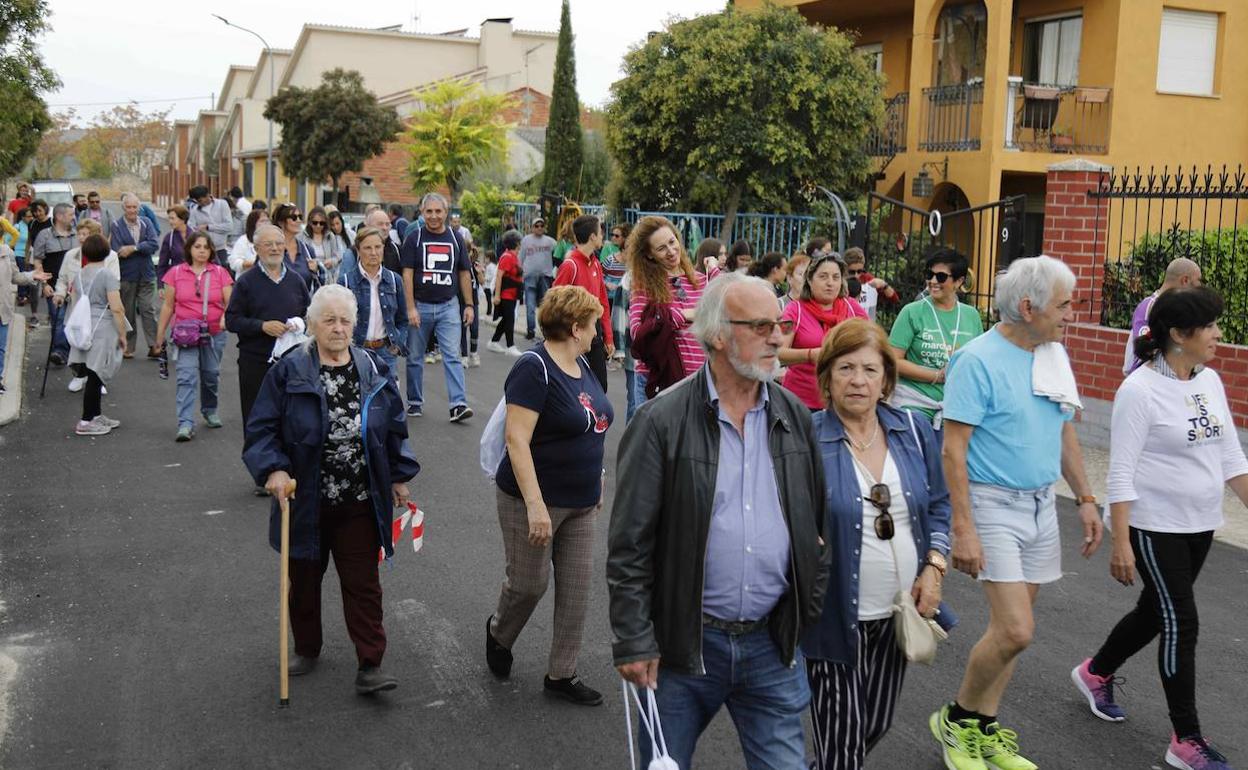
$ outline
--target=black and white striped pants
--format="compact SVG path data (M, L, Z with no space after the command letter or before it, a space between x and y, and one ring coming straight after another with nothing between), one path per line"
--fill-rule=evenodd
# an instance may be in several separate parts
M858 622L857 664L852 666L808 658L807 669L811 692L811 707L817 770L856 770L863 767L866 755L890 729L896 705L904 680L906 662L896 643L892 618Z

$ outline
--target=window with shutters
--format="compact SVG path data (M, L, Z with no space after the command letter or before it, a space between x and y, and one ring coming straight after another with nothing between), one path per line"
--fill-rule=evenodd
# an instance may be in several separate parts
M1162 16L1156 85L1158 91L1178 94L1214 96L1220 14L1165 8Z

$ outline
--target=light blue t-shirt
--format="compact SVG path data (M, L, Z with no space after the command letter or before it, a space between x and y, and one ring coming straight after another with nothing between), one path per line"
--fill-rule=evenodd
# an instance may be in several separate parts
M1034 354L1011 343L995 327L958 350L949 364L945 386L944 419L975 426L966 456L970 481L1018 489L1038 489L1054 483L1060 477L1061 439L1064 422L1072 417L1063 414L1058 404L1048 399L1034 395L1032 387L1032 366Z

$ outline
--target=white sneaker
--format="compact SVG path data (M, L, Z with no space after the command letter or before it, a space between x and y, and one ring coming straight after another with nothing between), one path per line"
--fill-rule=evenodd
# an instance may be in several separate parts
M106 386L101 385L101 395L107 395L108 391Z
M434 364L436 360L433 354L426 354L424 358L424 362L426 365L430 365Z
M504 353L506 349L504 347L500 342L492 341L487 344L487 349L492 352L499 353Z
M69 381L68 388L69 392L80 392L84 389L87 379L86 377L74 377Z
M90 421L86 421L80 420L76 425L75 434L85 436L93 436L106 435L112 430L109 425L101 421L97 418Z
M524 354L523 352L513 345L505 350L506 354L513 357L518 357Z
M481 366L479 353L472 353L469 357L468 367L476 368Z
M96 421L108 426L110 430L119 428L121 425L121 421L111 418L101 414L95 418Z

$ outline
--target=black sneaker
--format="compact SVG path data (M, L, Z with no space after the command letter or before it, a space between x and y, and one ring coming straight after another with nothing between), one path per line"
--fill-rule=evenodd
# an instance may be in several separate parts
M565 679L552 679L548 676L544 677L544 690L549 694L561 697L577 705L590 706L597 706L603 704L603 697L601 693L587 686L575 675Z
M501 679L509 677L513 661L513 656L511 651L500 644L494 639L490 630L493 616L487 618L486 637L486 655L487 665L495 676Z
M450 416L449 420L452 422L458 422L469 419L473 416L473 412L471 408L465 405L458 405L450 409Z
M407 417L422 417L423 415L422 406L414 404L408 404L406 411Z
M383 673L378 666L370 666L359 669L355 682L356 694L365 695L396 689L398 683L395 678Z
M535 338L535 332L531 331L528 332L527 331L524 338L527 340L534 340Z
M319 659L315 657L307 657L296 654L289 660L287 672L289 676L300 676L308 674L316 668Z
M61 367L66 365L67 360L65 355L59 352L53 352L49 358L49 362L54 366Z

